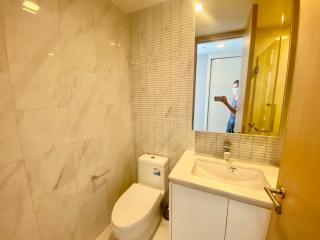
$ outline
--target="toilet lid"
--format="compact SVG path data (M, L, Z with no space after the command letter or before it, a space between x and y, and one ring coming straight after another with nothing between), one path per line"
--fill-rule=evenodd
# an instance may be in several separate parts
M162 193L160 190L135 183L119 198L114 207L112 213L112 218L111 216L112 223L115 227L124 229L125 228L130 228L135 226L141 222L150 215L152 209L156 202L158 202L161 198Z

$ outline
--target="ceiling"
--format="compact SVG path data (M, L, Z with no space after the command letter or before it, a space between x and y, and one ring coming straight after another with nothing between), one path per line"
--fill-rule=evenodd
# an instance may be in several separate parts
M237 30L244 29L246 25L253 4L259 2L259 7L265 10L260 12L259 23L259 27L268 27L276 25L280 22L283 11L283 4L289 0L191 0L194 4L201 2L203 11L196 13L196 36L201 36L220 33ZM125 12L132 13L158 4L168 0L112 0L116 6Z
M201 2L203 6L203 10L201 14L197 14L196 17L197 25L199 25L199 31L202 31L210 25L210 29L215 28L214 26L218 27L218 29L222 29L226 28L231 29L236 29L243 28L246 22L251 8L252 2L255 2L257 0L189 0L195 3ZM123 11L127 13L132 13L155 5L170 0L110 0ZM212 22L213 19L216 22Z
M224 40L209 42L197 44L197 55L221 55L226 54L231 52L235 54L240 56L242 54L243 42L243 38L236 38L232 39ZM222 43L225 47L219 47Z
M113 3L123 11L127 13L132 13L136 11L150 7L157 4L166 1L164 0L111 0Z
M199 0L202 4L203 11L196 13L196 36L201 36L220 33L237 30L244 29L246 25L252 6L257 0Z

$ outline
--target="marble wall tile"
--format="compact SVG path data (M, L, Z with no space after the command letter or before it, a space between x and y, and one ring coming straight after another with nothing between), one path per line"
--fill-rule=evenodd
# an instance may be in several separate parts
M94 35L95 39L99 39L105 41L106 45L112 42L116 43L120 43L119 39L119 35L116 33L121 33L122 29L120 24L119 26L119 20L123 16L127 16L120 11L113 5L111 1L97 0L93 0L93 17Z
M22 159L22 154L17 130L16 121L14 113L12 92L10 86L10 78L7 60L6 47L3 24L3 20L2 11L0 11L0 97L0 148L0 164L20 160ZM2 6L4 5L0 5L0 8L3 9Z
M1 221L0 227L1 239L12 239L16 240L31 239L38 240L39 238L35 221L31 200L24 168L22 160L17 162L4 164L0 165L0 223Z
M94 138L100 135L103 127L104 122L108 114L108 108L102 104L97 74L93 73L78 71L70 70L66 70L64 75L68 88L68 106L70 113L70 122L71 138L73 142L77 142L86 141L89 139Z
M10 70L15 103L16 109L32 109L60 107L65 105L65 93L64 82L61 76L61 67L59 31L57 19L53 20L44 16L43 17L25 11L13 4L7 3L5 6L5 21L6 37Z
M16 121L13 109L13 104L11 95L11 91L8 83L8 79L6 78L0 73L0 132L0 164L20 160L22 159L22 154L18 134L17 130Z
M4 208L0 209L0 223L1 221L0 227L1 239L8 240L24 240L29 239L36 240L40 240L38 233L31 201L24 201L20 203L15 205L9 205Z
M130 98L129 89L129 80L127 55L121 54L121 49L119 47L108 44L101 40L97 39L96 41L97 59L97 63L95 72L98 74L100 97L101 95L101 102L105 105L122 102L124 103L129 102Z
M97 60L95 70L99 77L99 84L101 92L102 100L105 105L109 104L129 101L129 92L128 46L128 16L114 6L109 1L95 0L94 3L94 35Z
M0 233L1 239L11 239L15 240L30 239L39 240L39 236L37 231L32 204L27 182L22 156L21 148L17 130L16 121L14 113L12 92L9 83L10 77L8 69L4 26L3 17L4 4L1 0L0 5L0 97L0 171Z
M98 189L99 185L92 181L91 176L98 175L102 174L109 169L109 162L106 158L104 152L103 140L102 136L94 138L89 139L79 142L74 142L73 145L74 157L76 166L78 194L80 206L84 205L91 199ZM99 181L106 181L108 176L104 175Z
M105 120L108 115L108 108L103 108L99 109L95 108L87 108L83 109L70 109L70 115L71 133L72 141L75 142L86 140L86 139L95 137L100 136Z
M93 6L91 0L76 0L72 1L66 0L58 0L59 11L60 29L62 49L64 66L70 68L77 70L92 72L95 66L96 62L96 56L94 40L93 27Z
M41 239L50 240L78 240L83 239L82 234L78 204L76 186L76 181L74 181L56 190L39 199L34 202L35 214Z
M68 111L64 109L55 109L53 110L39 110L21 111L17 112L20 136L25 157L25 161L28 179L30 186L33 200L38 199L47 193L56 189L70 182L75 178L73 161L72 156L72 150L69 127Z
M38 240L59 239L94 240L110 221L112 208L120 195L130 186L136 175L135 147L133 139L129 86L128 47L128 16L115 7L110 0L38 0L34 2L41 8L36 14L22 10L22 0L5 0L0 2L0 129L2 133L0 137L0 219L7 222L0 225L0 238L14 240L24 238ZM93 183L90 176L102 173L109 168L111 172Z
M107 189L109 186L106 181L107 181L105 177L104 179L99 179L95 181L94 186L95 190L86 203L81 206L80 209L81 220L84 238L85 240L89 240L96 239L99 235L108 226L111 213L109 208L108 195Z
M100 95L98 77L96 73L77 71L69 69L65 69L63 74L67 87L68 105L67 105L69 109L81 109L86 110L90 108L99 107L103 107L101 104L101 99Z
M120 105L115 104L112 107L103 132L105 157L109 163L109 166L111 170L108 176L108 203L109 208L113 206L118 197L129 187L136 175L136 166L135 151L133 139L133 130L131 126L131 122L130 105L128 104L119 111ZM108 210L111 213L112 208ZM121 159L118 161L115 159Z
M102 134L105 121L108 116L108 108L103 105L100 100L99 82L96 74L92 73L70 70L65 72L65 77L68 88L68 106L70 110L71 137L72 141L77 180L78 198L81 215L82 227L85 239L95 239L106 226L109 220L106 208L107 204L106 187L107 175L96 181L92 182L91 177L94 175L99 175L109 169L108 162L104 153L104 146Z
M21 161L16 161L18 162L4 164L0 165L0 209L5 208L10 205L16 205L28 199L29 195L29 191L26 176L24 169L23 162Z
M49 18L53 20L57 20L58 9L57 2L56 0L38 0L34 1L29 1L35 4L39 7L39 11L35 14L41 17ZM25 1L26 0L3 0L7 3L13 4L14 5L18 8L22 8L24 7L23 4Z

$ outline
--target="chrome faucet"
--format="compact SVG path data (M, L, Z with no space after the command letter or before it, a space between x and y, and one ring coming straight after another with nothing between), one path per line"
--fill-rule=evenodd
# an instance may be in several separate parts
M231 154L230 149L230 148L232 144L230 141L226 140L224 142L224 147L223 145L224 150L224 154L223 157L224 155L224 160L229 161L230 159Z
M230 152L230 150L232 143L230 141L226 140L224 142L224 147L223 145L224 152Z

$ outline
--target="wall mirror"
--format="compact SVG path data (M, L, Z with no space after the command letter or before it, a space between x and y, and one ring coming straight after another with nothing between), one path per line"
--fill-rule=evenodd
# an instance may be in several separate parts
M278 136L285 122L291 86L289 70L293 60L290 57L293 51L292 34L293 5L292 0L203 0L195 3L196 25L196 45L194 96L194 107L193 130L226 133L244 133L257 135Z

